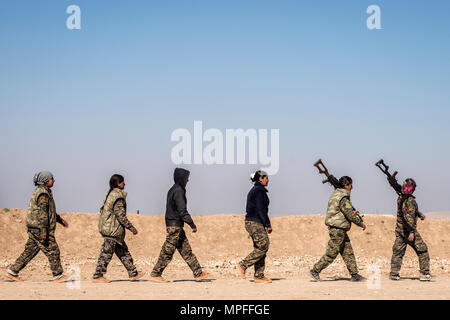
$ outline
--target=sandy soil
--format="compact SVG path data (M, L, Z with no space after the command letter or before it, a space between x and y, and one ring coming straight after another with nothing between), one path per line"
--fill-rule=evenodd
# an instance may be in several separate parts
M353 299L357 300L378 299L417 299L421 300L434 299L450 299L450 277L440 277L431 282L423 283L416 279L406 279L395 282L382 278L380 289L371 289L367 287L367 283L353 283L349 281L348 279L337 280L330 278L320 282L313 282L306 278L277 278L272 284L255 284L251 281L232 279L216 279L209 282L197 283L189 278L176 280L166 284L155 283L145 280L132 283L121 280L114 281L108 284L94 284L89 281L81 281L79 288L68 288L66 284L54 284L47 281L30 281L19 283L0 283L0 299L118 299L122 300L131 299L135 300L148 299L173 300L206 300L210 299L223 300L275 300L279 299L292 300L301 299L342 300Z
M324 224L324 215L303 215L271 218L274 231L270 236L271 244L266 265L266 275L276 280L271 284L255 284L251 281L253 269L247 271L247 280L242 280L237 276L234 265L252 250L252 244L244 228L244 215L219 215L204 217L194 217L199 230L195 235L186 227L187 234L194 252L205 270L212 274L212 280L204 283L194 283L191 271L177 253L163 275L172 282L165 284L150 283L145 276L142 281L133 283L126 281L128 275L116 256L112 259L106 277L114 281L108 284L94 284L90 282L102 241L97 229L97 214L61 213L71 226L67 229L58 226L56 234L64 269L79 268L81 281L70 284L54 284L50 282L51 274L46 257L41 252L21 273L23 283L0 282L0 299L450 299L450 221L429 219L419 222L419 229L429 248L432 274L436 276L433 282L427 283L418 281L418 261L412 249L408 248L401 274L404 280L395 283L387 279L394 235L395 218L391 215L371 215L364 217L368 227L365 231L355 226L349 233L357 259L361 274L371 279L377 267L380 271L380 288L367 287L373 282L352 283L340 257L331 266L322 272L323 282L311 282L307 272L324 252L328 240L327 229ZM144 216L129 214L129 218L140 232L137 236L127 233L126 240L137 267L148 275L156 261L165 235L164 216ZM22 251L27 238L25 226L25 210L12 209L8 212L0 210L0 272L4 273L7 266L15 260Z

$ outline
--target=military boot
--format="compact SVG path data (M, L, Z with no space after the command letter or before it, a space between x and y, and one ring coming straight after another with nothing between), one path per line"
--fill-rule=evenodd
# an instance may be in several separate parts
M53 283L62 283L67 282L71 279L68 276L64 275L59 275L61 276L57 276L53 278Z
M318 272L317 272L312 269L310 270L310 274L315 281L321 281L320 277Z
M138 272L138 274L136 276L132 277L129 278L129 281L136 281L144 276L145 274L141 272Z
M92 279L92 282L95 283L109 283L110 281L103 277L98 277L100 278L96 278Z
M365 281L366 279L366 278L358 274L354 274L350 276L352 277L351 278L350 281L354 282L358 282Z
M254 279L254 283L271 283L272 281L271 279L264 277L262 278L256 278Z
M170 282L161 276L159 276L153 277L155 276L151 276L150 275L149 280L153 282L165 283Z
M209 273L203 272L202 273L202 274L194 279L196 280L194 281L199 282L207 278L208 276L209 278Z
M389 279L395 281L397 281L401 279L399 275L397 274L390 274Z
M10 280L18 282L21 282L22 280L17 273L17 275L10 274L12 273L7 272L6 275L6 277Z
M432 276L429 274L421 274L419 280L422 281L431 281Z
M238 263L237 265L236 263L236 268L240 277L243 279L245 279L245 271L244 267L243 267Z

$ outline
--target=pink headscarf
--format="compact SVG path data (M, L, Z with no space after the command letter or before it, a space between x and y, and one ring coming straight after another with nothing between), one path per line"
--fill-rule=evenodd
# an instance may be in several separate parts
M416 185L415 181L413 179L409 178L404 181L402 186L401 193L405 195L411 195L415 191Z
M407 211L407 207L406 205L408 197L412 195L415 190L416 186L416 184L414 180L410 178L407 178L403 183L401 191L402 195L402 211L404 215Z

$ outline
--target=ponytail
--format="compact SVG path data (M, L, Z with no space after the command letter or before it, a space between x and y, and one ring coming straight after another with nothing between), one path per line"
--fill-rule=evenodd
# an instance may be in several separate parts
M107 199L109 195L113 189L118 187L118 185L124 181L124 177L123 176L118 174L113 174L115 175L111 176L109 183L110 189L107 194L105 199Z

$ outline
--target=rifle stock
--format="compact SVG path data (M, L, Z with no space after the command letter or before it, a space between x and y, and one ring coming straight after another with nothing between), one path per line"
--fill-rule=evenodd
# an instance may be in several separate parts
M388 178L388 180L390 184L396 192L396 193L400 195L399 191L398 191L394 185L398 184L397 183L396 176L398 173L398 171L396 171L391 175L389 172L389 166L385 164L384 160L382 159L379 160L379 161L375 163L375 167L376 165Z
M321 158L313 165L318 169L320 175L321 174L326 174L324 175L328 178L322 181L323 184L328 183L329 183L335 187L335 188L339 188L339 183L337 179L332 175L329 172L327 168L324 164Z
M380 159L375 165L389 178L395 178L395 177L398 173L398 171L396 171L391 175L389 172L389 166L385 164L383 159Z
M330 183L332 186L336 188L340 188L339 181L332 175L328 172L328 170L321 159L320 159L312 166L314 166L319 170L319 174L325 174L327 177L327 179L322 181L323 184L328 183ZM356 214L361 220L362 221L364 221L362 216L360 214ZM357 210L353 207L353 209L355 212L356 213ZM322 165L322 169L321 167Z

